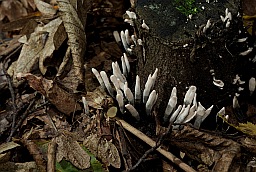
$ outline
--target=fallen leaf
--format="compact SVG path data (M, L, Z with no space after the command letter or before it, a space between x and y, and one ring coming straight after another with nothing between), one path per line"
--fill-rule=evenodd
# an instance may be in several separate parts
M9 54L17 49L21 44L22 43L18 42L19 37L20 38L18 35L17 37L12 39L9 41L5 42L2 44L0 44L0 56L5 56L9 55Z
M27 0L29 5L31 6L34 11L36 8L36 6L34 0Z
M1 7L1 13L3 16L7 16L7 19L8 17L9 21L11 21L15 20L23 16L26 16L27 15L27 11L22 4L22 3L17 0L9 0L5 1L2 1L1 5L0 9ZM1 17L1 21L3 19L2 15Z
M174 132L173 131L169 141L172 146L176 146L189 157L209 167L212 166L211 171L223 171L227 172L232 166L236 164L235 159L240 156L241 150L240 144L230 139L223 138L220 136L197 130L189 126L185 126L181 131Z
M85 147L89 149L91 153L95 155L97 157L102 160L103 163L107 166L111 165L116 168L120 168L121 166L121 161L118 150L117 149L114 144L104 138L98 137L97 134L92 134L86 138L83 144L85 145Z
M74 95L75 94L69 93L55 83L54 81L45 79L45 78L38 77L34 75L27 73L29 74L23 74L19 73L18 76L21 78L25 78L28 80L30 87L37 91L46 97L58 110L67 115L69 115L75 110L81 110L81 106L80 105L76 103L76 99Z
M37 8L43 15L52 16L56 14L57 10L53 8L53 6L41 0L34 0L35 4Z
M44 26L42 27L38 26L32 34L31 34L29 39L26 44L23 45L20 55L17 61L17 66L15 67L13 80L14 78L14 84L17 86L18 83L16 77L17 73L27 73L33 70L38 68L38 63L41 71L44 75L46 71L46 69L43 63L46 58L52 57L53 52L54 50L59 48L59 47L66 38L64 32L63 34L63 29L59 29L61 26L62 21L58 18L54 20L53 20ZM59 37L55 37L55 34L58 34ZM57 31L61 32L62 33L58 33ZM64 36L59 36L61 34Z
M85 23L82 23L80 19L76 10L78 10L67 0L57 0L57 2L59 6L59 10L61 15L61 19L63 20L64 26L68 36L68 45L71 51L71 52L73 63L71 71L72 73L71 77L75 77L76 79L76 84L73 84L73 89L76 90L78 85L84 83L84 76L82 72L83 70L83 58L86 48L85 50L86 44L86 37L85 33L84 26ZM83 1L83 5L77 5L77 8L83 8L86 4L86 9L88 10L91 4L87 1ZM86 15L87 11L83 10L84 15ZM77 3L81 3L79 0Z
M8 142L6 143L2 143L0 146L0 153L2 153L6 151L10 150L19 146L20 146L20 145L14 142Z
M21 140L21 141L26 148L27 148L29 152L33 157L33 158L35 161L40 171L41 172L46 172L46 162L43 156L43 154L40 150L38 146L31 140L27 140L26 138L26 134L24 134L22 139Z
M44 64L44 61L48 58L52 57L54 51L59 49L59 48L64 41L67 37L66 33L65 32L64 25L63 27L62 22L59 17L51 22L51 25L46 25L43 30L50 34L48 36L47 34L47 39L45 43L44 49L41 51L39 61L39 68L43 75L44 74L45 74L47 70L47 68Z
M6 152L8 153L1 153L0 156L0 164L3 163L8 162L10 160L11 156L11 152Z
M90 167L90 156L84 151L76 140L74 140L74 138L65 133L66 134L61 134L60 136L56 138L56 142L58 145L57 149L57 153L56 158L57 162L59 162L64 158L69 161L75 166L81 169L86 169Z
M108 99L111 102L113 102L113 99L107 95L107 93L103 91L100 87L98 87L92 92L88 92L87 91L86 100L88 103L88 105L96 109L101 109L104 102L104 99Z

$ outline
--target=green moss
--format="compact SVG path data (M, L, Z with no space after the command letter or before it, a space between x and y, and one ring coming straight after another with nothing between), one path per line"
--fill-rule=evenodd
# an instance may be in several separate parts
M175 8L183 14L187 16L191 14L195 14L199 12L199 10L196 6L195 4L195 0L174 0L174 4Z

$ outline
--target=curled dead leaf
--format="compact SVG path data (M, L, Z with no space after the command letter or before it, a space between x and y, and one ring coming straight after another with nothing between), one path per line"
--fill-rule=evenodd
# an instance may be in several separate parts
M71 3L69 0L57 0L57 4L58 3L62 21L63 21L68 37L68 45L71 51L71 53L73 61L73 66L71 70L75 71L74 72L75 77L77 77L78 82L83 83L84 83L84 76L82 72L83 68L82 58L83 58L85 51L86 43L86 39L84 27L78 15L77 10ZM82 6L77 6L77 8L82 8ZM85 0L84 3L86 2ZM85 13L86 15L86 10Z
M81 109L80 105L76 103L76 100L74 95L70 93L69 93L62 88L57 85L54 81L45 79L46 78L38 77L29 73L25 74L20 73L16 75L21 78L25 78L28 80L30 87L31 87L46 97L58 110L67 115L70 115L75 109L77 110L81 110Z
M46 58L52 57L54 50L58 49L59 47L66 38L65 36L65 32L62 31L65 29L61 29L62 23L61 19L59 18L58 18L53 20L44 26L42 27L38 26L35 30L30 36L30 37L26 44L23 45L21 52L17 61L17 65L14 69L14 83L15 87L21 83L16 80L16 77L17 73L26 73L30 72L34 69L37 69L39 64L40 69L43 74L45 74L46 70L46 68L43 64ZM12 72L8 74L13 75ZM59 35L63 35L64 36L59 36Z

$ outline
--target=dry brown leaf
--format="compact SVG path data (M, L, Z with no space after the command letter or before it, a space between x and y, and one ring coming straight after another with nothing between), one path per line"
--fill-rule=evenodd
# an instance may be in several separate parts
M56 138L53 138L49 144L48 146L47 157L47 172L55 172L56 170L55 166L56 162L56 151L57 147Z
M114 144L102 137L102 138L97 136L97 134L92 134L86 138L83 144L90 150L90 152L100 159L101 159L104 164L108 166L111 165L116 168L120 168L121 166L121 161L118 150L117 149Z
M113 99L108 96L107 93L102 90L102 88L98 87L92 92L87 92L86 99L88 103L88 105L96 109L101 109L102 107L102 105L104 101L104 99L108 99L109 101L113 102Z
M46 69L43 63L45 59L51 57L53 53L53 51L59 48L59 47L66 38L65 33L61 27L63 27L61 24L62 22L60 18L58 18L41 27L39 25L36 29L36 31L32 33L29 39L26 44L23 45L20 55L17 61L17 65L14 69L14 84L18 84L16 78L16 74L19 73L27 73L34 69L38 68L38 62L39 60L39 65L41 70L44 75L46 71ZM12 72L8 74L12 75Z
M2 62L0 62L0 90L6 86L7 84L7 79L5 75L4 74L3 67L4 67Z
M60 134L62 135L56 138L56 142L58 145L57 149L57 153L56 158L57 162L59 162L64 158L69 161L75 166L81 169L86 169L90 167L90 157L81 147L77 141L66 132L65 134Z
M5 15L3 12L2 8L1 7L0 5L0 21L2 21L4 19Z
M8 153L1 153L0 156L0 164L3 163L4 163L10 160L11 156L11 152L6 152Z
M182 152L186 153L189 157L198 161L199 162L204 164L208 166L213 166L213 171L219 171L226 172L235 164L234 159L240 156L240 145L236 142L230 139L226 139L219 136L209 134L209 133L199 131L195 129L188 126L184 126L182 130L178 132L174 132L171 137L171 145L174 145L181 149Z
M78 83L77 84L69 85L75 90L77 89L76 86L81 83L84 83L84 76L82 72L83 68L83 62L82 58L83 58L85 52L86 42L86 38L84 28L84 26L80 19L79 20L78 14L74 6L71 5L70 1L66 0L57 0L62 19L68 36L68 45L71 51L72 58L73 62L73 66L72 66L71 73L73 73L72 77L76 77L76 79ZM77 6L77 8L81 8L84 6ZM90 6L90 3L86 4L86 5ZM88 1L84 1L85 4ZM85 14L88 11L84 11ZM74 72L72 72L73 69Z
M6 56L8 55L20 46L21 44L22 43L18 42L18 40L20 37L18 36L14 38L9 41L5 42L1 44L0 45L0 56Z
M38 77L34 75L30 74L21 74L20 72L19 77L24 78L26 78L28 81L30 86L37 91L46 97L58 110L67 115L69 115L75 110L81 110L81 109L80 105L76 103L76 100L74 95L70 93L69 93L57 85L54 81L45 79L45 78Z
M20 1L26 9L27 7L28 9L28 4L27 0L20 0Z
M57 10L53 8L53 6L41 0L34 0L35 4L37 8L43 15L52 16L56 14Z
M1 13L0 20L4 19L3 18L3 16L7 16L7 19L8 17L9 21L11 21L15 20L23 16L26 16L28 14L26 9L24 7L22 3L17 0L6 0L1 3Z
M10 150L19 146L20 146L20 145L14 142L8 142L6 143L2 143L0 146L0 153L2 153L6 151Z
M62 21L58 18L51 22L51 25L47 24L44 28L44 31L48 32L49 34L43 50L42 52L41 50L39 61L39 65L40 71L44 74L46 73L47 69L44 65L44 62L46 58L52 57L54 50L58 50L58 49L67 37L66 33L65 32L63 24L62 26ZM52 23L53 22L55 23Z
M26 147L29 152L33 157L33 158L35 161L40 171L41 172L46 172L46 161L45 161L42 153L39 148L33 141L29 140L28 140L24 137L26 137L25 135L27 134L24 134L22 139L21 140L21 141L25 147Z
M34 11L36 10L36 6L34 0L27 0L29 5L31 6Z
M56 0L50 0L50 4L54 5L58 3L57 2Z

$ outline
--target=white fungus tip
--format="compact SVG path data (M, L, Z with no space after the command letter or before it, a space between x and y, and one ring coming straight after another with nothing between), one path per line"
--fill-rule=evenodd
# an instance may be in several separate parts
M131 114L135 119L136 117L137 122L138 121L140 120L140 117L138 111L130 104L126 104L125 107Z

